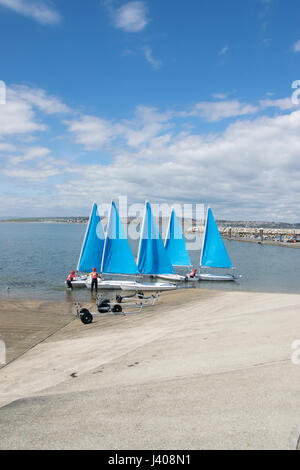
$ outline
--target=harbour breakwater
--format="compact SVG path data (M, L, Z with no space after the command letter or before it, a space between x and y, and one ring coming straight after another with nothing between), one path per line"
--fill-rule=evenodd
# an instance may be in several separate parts
M259 228L218 226L219 230L222 237L228 240L249 242L263 244L267 244L279 246L284 246L296 248L300 248L300 229L272 228ZM204 226L196 226L187 231L189 232L204 233Z

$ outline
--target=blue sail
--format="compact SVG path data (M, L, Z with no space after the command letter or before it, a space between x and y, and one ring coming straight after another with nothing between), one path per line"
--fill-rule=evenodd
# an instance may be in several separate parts
M98 213L97 205L94 201L92 208L82 248L77 267L77 270L81 272L91 272L93 267L100 271L104 244L104 234L99 214Z
M228 268L232 268L232 264L224 244L216 223L211 209L209 207L207 215L206 226L203 243L200 266L203 267Z
M112 202L111 210L107 230L101 271L104 273L119 274L138 274L138 269L119 217L118 211L114 202Z
M186 247L183 235L175 213L174 209L172 209L168 230L166 235L165 244L165 248L172 265L175 266L191 266L190 258L188 253Z
M142 230L141 232L140 245L138 259L138 267L141 273L146 274L173 274L174 272L173 268L163 244L161 237L153 216L149 202L147 202L145 208L145 212Z

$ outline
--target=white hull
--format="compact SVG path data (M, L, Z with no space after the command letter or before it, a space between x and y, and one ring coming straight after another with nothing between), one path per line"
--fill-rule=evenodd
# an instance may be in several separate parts
M161 291L172 290L177 289L175 285L167 283L145 283L133 281L102 280L98 280L98 290L121 290L134 291L132 292L139 291ZM84 285L88 288L92 287L91 286L91 281L89 278Z
M181 275L175 274L161 274L153 276L153 277L165 280L172 282L178 282L185 281L186 279L186 277Z
M176 285L169 283L164 283L157 282L153 283L135 283L136 285L134 290L137 291L153 291L153 292L174 290L176 289ZM129 286L122 286L121 289L124 290L128 290L132 289L133 285Z
M220 275L210 274L198 274L200 275L196 275L195 278L187 278L187 281L190 282L209 281L223 281L221 282L228 281L234 281L235 279L235 277L233 275L229 274Z
M79 288L86 287L87 276L77 276L72 282L72 287L75 288ZM66 287L67 286L67 282L65 282Z
M200 274L198 277L203 281L234 281L234 276L230 274L219 275L209 274Z

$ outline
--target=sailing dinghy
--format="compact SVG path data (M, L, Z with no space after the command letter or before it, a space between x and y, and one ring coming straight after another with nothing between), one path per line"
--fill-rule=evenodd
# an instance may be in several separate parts
M200 261L200 268L233 268L232 264L221 236L214 218L211 208L208 208L202 247ZM218 275L200 272L194 279L190 279L188 280L219 281L234 281L235 279L234 275L228 274Z
M192 265L190 259L185 243L182 231L178 222L174 209L172 209L170 217L167 231L165 239L165 249L173 268L178 267L189 267ZM172 281L186 281L186 276L181 275L177 274L160 274L156 276L156 277Z
M104 233L96 202L94 202L91 211L83 242L77 266L77 271L80 273L90 273L95 266L97 270L100 270L104 244ZM77 274L72 282L72 287L85 287L88 278L87 274Z
M172 281L176 280L181 280L181 277L175 274L173 267L166 251L152 213L150 203L146 201L143 222L141 232L138 256L138 267L141 274L146 275L150 275Z
M118 213L115 203L112 202L108 224L105 239L100 272L104 274L136 276L139 275L139 270L134 259L132 252ZM173 284L161 283L148 283L138 282L134 280L100 280L97 287L102 290L114 290L143 291L156 291L171 290L177 288ZM86 280L86 287L91 287L91 279Z

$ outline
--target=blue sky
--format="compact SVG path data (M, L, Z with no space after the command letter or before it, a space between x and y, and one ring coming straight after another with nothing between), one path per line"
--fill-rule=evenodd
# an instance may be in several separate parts
M6 85L6 104L0 104L0 215L22 215L26 216L87 214L94 199L100 204L126 194L130 202L152 201L170 203L211 203L217 217L299 221L300 196L300 107L292 99L292 82L300 78L300 6L298 1L266 0L187 0L140 1L98 0L0 0L0 78Z

